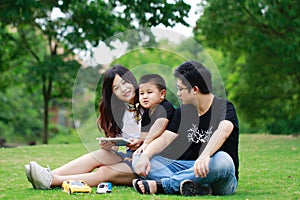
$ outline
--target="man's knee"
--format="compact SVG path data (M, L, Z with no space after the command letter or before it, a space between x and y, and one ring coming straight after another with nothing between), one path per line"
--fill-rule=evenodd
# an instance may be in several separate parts
M213 156L211 161L210 168L212 168L212 170L223 170L225 169L233 171L234 174L235 166L234 168L234 163L231 157L225 152L221 151L219 152L218 152Z
M213 156L212 161L214 161L210 163L210 170L214 175L214 181L210 184L212 188L213 192L213 195L227 195L232 194L235 192L237 185L237 181L235 175L235 167L232 158L225 152L220 151Z

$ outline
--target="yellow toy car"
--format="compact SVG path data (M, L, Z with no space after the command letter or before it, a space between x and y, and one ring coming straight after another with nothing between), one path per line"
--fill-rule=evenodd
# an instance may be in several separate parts
M68 181L64 181L62 185L62 190L70 194L77 193L91 193L91 187L86 184L83 180L66 180Z

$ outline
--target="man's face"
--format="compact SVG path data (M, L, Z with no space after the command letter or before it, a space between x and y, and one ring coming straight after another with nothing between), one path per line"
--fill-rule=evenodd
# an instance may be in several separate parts
M195 98L193 94L193 90L192 88L189 92L187 86L183 84L181 80L177 78L177 95L179 98L182 104L190 104L192 103L194 98Z

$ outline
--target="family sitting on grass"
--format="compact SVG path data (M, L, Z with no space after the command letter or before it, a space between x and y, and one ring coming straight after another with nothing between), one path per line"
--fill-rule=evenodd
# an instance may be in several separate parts
M212 93L212 79L210 71L200 63L195 61L188 61L181 64L174 72L177 84L177 94L182 104L175 110L173 106L166 98L166 87L165 82L159 74L149 74L141 77L139 84L132 73L125 67L116 65L105 72L102 90L102 98L99 105L100 115L97 124L105 133L106 137L122 137L132 142L126 147L126 153L122 152L111 142L99 142L100 149L82 156L54 170L50 171L49 167L45 168L33 161L25 166L26 175L29 181L35 189L50 189L54 187L60 187L64 180L84 180L89 186L96 186L101 182L111 182L116 185L132 185L136 191L142 194L179 194L187 196L202 195L227 195L235 193L238 182L238 169L239 165L238 152L239 131L237 115L233 104L224 98L220 98Z

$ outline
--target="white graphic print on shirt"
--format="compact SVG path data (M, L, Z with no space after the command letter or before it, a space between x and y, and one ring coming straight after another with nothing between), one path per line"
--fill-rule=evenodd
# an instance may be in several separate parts
M209 141L212 135L212 128L214 127L210 127L209 130L204 131L201 129L199 130L197 125L193 124L192 123L192 128L189 129L187 134L188 142L192 142L197 143L202 142L200 143L205 143Z

